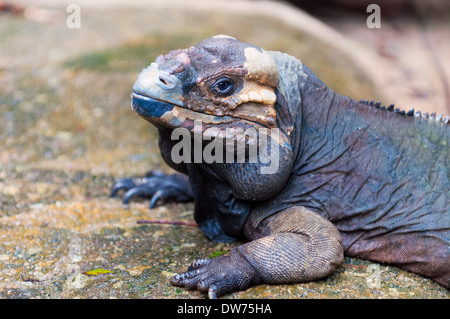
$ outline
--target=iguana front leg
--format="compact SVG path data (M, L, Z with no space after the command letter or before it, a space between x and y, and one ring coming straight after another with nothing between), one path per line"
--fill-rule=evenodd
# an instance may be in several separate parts
M255 229L251 229L247 235L253 240L246 244L233 248L229 256L221 256L214 259L204 259L196 261L189 267L187 272L176 275L170 279L171 284L201 291L207 291L211 299L231 291L242 290L251 285L264 283L269 284L289 283L309 281L322 278L332 273L343 261L343 249L340 234L332 223L303 207L296 206L287 209L265 220ZM248 223L252 221L250 216Z

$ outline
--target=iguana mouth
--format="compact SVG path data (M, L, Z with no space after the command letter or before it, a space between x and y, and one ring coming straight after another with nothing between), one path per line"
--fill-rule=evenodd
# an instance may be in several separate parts
M173 128L180 127L185 127L182 125L186 120L188 125L191 122L199 121L203 124L208 125L228 124L238 120L247 122L253 126L260 127L267 127L266 123L261 123L256 120L241 115L237 116L227 115L221 116L208 114L188 109L183 106L147 95L143 93L134 91L131 96L132 98L132 109L141 116L147 118L147 119L165 123Z
M136 92L132 92L132 109L140 115L151 120L159 119L173 128L180 127L186 121L190 121L192 122L199 121L205 124L220 124L225 123L225 124L233 122L233 118L230 116L215 116L202 113L187 109L181 106Z
M248 140L248 136L245 137L244 131L249 128L264 128L262 124L252 121L240 118L229 116L215 116L202 113L187 109L181 106L146 95L139 92L133 92L131 95L132 99L131 108L139 115L145 119L156 124L160 124L174 129L179 128L184 128L194 132L196 126L201 124L201 128L202 134L210 138L213 137L230 138L232 135L235 139L242 137ZM229 124L235 122L230 126Z

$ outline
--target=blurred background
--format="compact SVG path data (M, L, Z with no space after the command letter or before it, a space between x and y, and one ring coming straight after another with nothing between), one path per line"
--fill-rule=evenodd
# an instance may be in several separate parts
M137 74L160 54L176 48L185 48L215 34L227 34L269 50L286 52L302 60L328 85L339 93L358 99L378 100L387 105L395 103L397 107L450 115L449 77L450 73L450 2L445 0L389 0L379 1L345 0L263 1L227 0L77 1L79 27L72 27L77 20L70 0L0 1L0 298L198 298L200 294L177 289L168 284L167 277L186 268L194 259L220 254L229 250L234 244L220 245L207 241L198 229L136 224L136 220L145 218L192 221L193 204L171 204L149 211L146 201L137 201L123 208L120 199L109 199L109 187L116 177L143 175L149 169L171 170L162 162L157 146L155 129L130 110L130 93ZM232 298L277 297L375 298L380 297L449 298L449 292L431 281L382 264L380 286L368 285L370 262L347 258L343 266L331 278L313 283L284 286L264 286L228 296ZM369 28L367 6L373 3L380 5L380 28ZM94 277L84 274L94 268L108 269L115 272Z

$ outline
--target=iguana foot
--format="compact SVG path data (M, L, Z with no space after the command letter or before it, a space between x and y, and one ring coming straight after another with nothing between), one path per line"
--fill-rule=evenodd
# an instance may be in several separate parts
M132 197L146 198L150 199L150 208L154 208L159 200L164 202L170 200L177 202L184 202L191 201L193 197L192 191L187 176L179 174L173 174L169 175L159 171L149 171L145 177L137 178L121 178L116 180L111 187L110 197L115 197L120 190L124 190L126 192L122 200L123 204L128 205Z
M332 273L343 261L343 251L340 233L332 223L306 208L299 206L294 206L285 209L274 216L270 216L259 222L259 226L253 227L258 220L252 214L247 221L245 232L248 238L253 240L247 243L233 248L229 256L222 256L212 259L202 259L195 262L189 267L187 272L171 277L170 284L207 292L211 299L228 292L245 289L251 285L264 283L269 284L296 283L321 279Z
M207 292L210 299L216 299L217 297L233 291L242 290L253 284L257 284L261 282L257 272L240 254L233 250L230 256L220 256L213 259L199 259L189 266L187 272L175 275L170 279L170 283L175 286L184 287L190 289L197 289L200 291Z

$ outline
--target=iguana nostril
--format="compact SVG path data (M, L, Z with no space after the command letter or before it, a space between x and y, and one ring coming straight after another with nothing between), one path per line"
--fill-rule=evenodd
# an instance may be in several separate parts
M158 81L155 81L157 85L163 89L172 89L176 86L176 82L170 78L170 76L159 74L156 79Z

